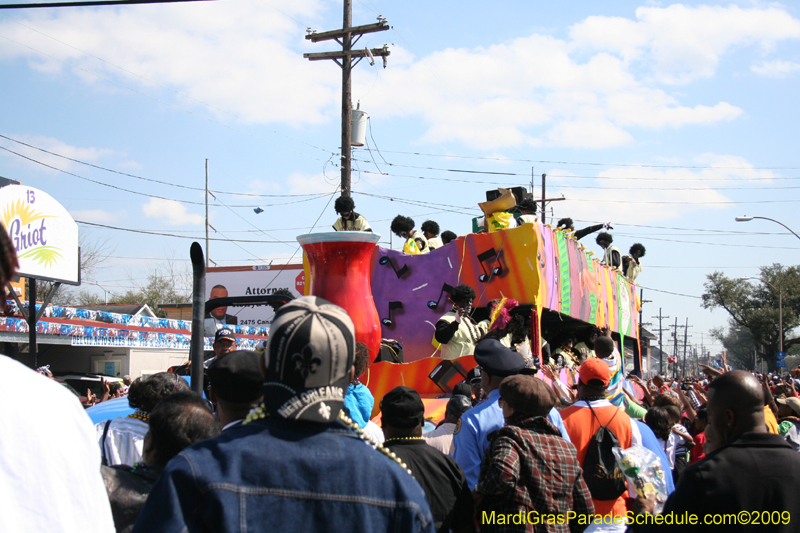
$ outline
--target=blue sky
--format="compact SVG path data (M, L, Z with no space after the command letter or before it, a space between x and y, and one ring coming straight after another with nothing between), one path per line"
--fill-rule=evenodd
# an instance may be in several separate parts
M753 1L670 4L663 2L394 2L355 0L353 24L367 24L384 15L394 29L365 36L357 46L390 46L388 68L363 62L354 69L353 96L370 115L369 149L355 150L354 195L357 206L389 245L389 222L397 214L438 221L442 229L466 234L487 188L530 184L530 175L548 174L547 196L568 198L552 204L548 219L572 216L578 226L611 221L616 244L624 251L634 242L644 243L645 321L659 312L692 324L690 343L708 341L708 329L725 323L725 313L701 310L698 299L659 291L699 297L706 274L720 269L730 276L754 276L759 265L796 262L800 241L769 221L734 222L735 215L771 216L799 231L800 165L796 156L800 62L800 14L796 5ZM82 222L200 238L204 236L204 160L209 159L210 189L220 191L209 213L216 238L287 242L212 243L210 256L219 266L297 261L295 236L315 226L326 230L336 217L329 202L338 182L340 68L331 62L307 62L302 53L332 50L332 44L305 41L306 27L321 31L341 26L341 3L324 0L235 0L171 5L0 11L0 72L4 97L0 102L0 175L46 190ZM168 258L182 264L192 241L81 225L89 240L105 242L109 257L91 281L120 292ZM114 173L48 154L15 141L120 173ZM7 149L81 177L25 160ZM87 179L138 192L130 193L91 182Z

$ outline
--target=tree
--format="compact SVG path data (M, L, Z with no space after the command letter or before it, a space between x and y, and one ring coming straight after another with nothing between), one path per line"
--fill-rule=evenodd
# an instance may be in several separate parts
M755 369L756 359L755 360L756 349L756 345L752 335L748 329L740 327L731 319L727 328L721 327L713 328L710 332L713 338L721 342L727 353L727 361L736 368L741 369L751 370Z
M190 303L192 294L191 274L187 268L179 268L174 261L167 260L165 264L155 268L147 274L144 283L139 283L131 277L131 281L136 287L113 297L114 303L145 303L159 316L166 316L158 309L158 304L171 304Z
M91 232L81 232L79 238L79 244L81 251L80 263L81 279L82 283L94 281L94 275L99 267L113 254L114 249L109 250L109 238L99 239L93 239ZM84 289L68 285L61 285L54 294L52 301L54 305L70 306L81 305L94 305L104 303L101 298ZM55 283L44 281L37 281L37 300L42 301L49 293Z
M760 282L749 283L739 278L729 278L720 272L715 272L707 276L702 306L707 309L723 308L730 316L733 326L749 330L756 345L764 345L763 357L771 368L775 368L775 355L779 349L781 337L785 351L796 345L800 345L800 337L792 336L792 332L800 325L800 267L796 266L784 267L778 263L760 268ZM783 297L783 330L779 329L779 290Z

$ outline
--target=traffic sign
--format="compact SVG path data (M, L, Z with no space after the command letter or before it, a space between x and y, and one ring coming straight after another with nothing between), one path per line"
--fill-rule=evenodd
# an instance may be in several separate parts
M780 361L784 360L786 356L785 352L779 351L776 356L778 361Z
M779 360L778 362L777 360L776 366L779 368L785 368L786 366L786 361L784 360Z

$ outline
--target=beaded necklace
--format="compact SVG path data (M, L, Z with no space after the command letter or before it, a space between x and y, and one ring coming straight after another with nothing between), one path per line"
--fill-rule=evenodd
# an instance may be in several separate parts
M462 316L462 322L466 327L469 335L473 344L477 343L480 336L480 332L476 329L476 325L473 319L468 315L466 314ZM454 305L451 311L457 313L458 307Z
M607 398L606 396L602 395L599 395L595 396L588 396L580 398L576 401L584 401L588 403L588 402L593 401L606 400Z
M393 442L408 441L416 441L423 440L423 437L419 436L411 436L407 437L399 437L386 439L383 444L385 445L385 444Z
M140 410L137 410L133 413L128 415L127 417L132 418L134 418L142 421L143 422L148 423L149 421L149 414L145 412Z
M338 419L348 427L357 433L359 438L369 444L374 448L394 461L413 477L411 470L408 467L396 454L375 441L368 435L364 431L359 425L346 415L341 409L338 414ZM259 419L263 419L269 417L263 403L250 411L242 424L245 425Z

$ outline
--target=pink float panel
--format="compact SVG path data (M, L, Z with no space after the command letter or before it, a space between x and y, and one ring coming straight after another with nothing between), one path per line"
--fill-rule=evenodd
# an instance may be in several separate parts
M380 236L369 232L327 232L297 236L297 240L303 248L309 264L310 282L308 294L323 298L345 309L354 323L357 341L366 344L373 358L379 353L381 340L381 329L380 320L373 299L371 284L371 272L372 256Z

